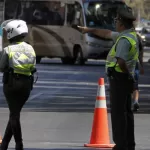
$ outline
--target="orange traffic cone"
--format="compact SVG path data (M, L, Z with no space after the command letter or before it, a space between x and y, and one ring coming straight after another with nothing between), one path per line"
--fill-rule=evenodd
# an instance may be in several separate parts
M100 78L98 84L98 88L96 100L94 113L93 124L91 135L90 143L88 144L84 144L85 147L89 147L102 148L109 148L114 147L114 144L110 144L109 134L108 125L107 109L106 102L105 89L104 82L104 78Z

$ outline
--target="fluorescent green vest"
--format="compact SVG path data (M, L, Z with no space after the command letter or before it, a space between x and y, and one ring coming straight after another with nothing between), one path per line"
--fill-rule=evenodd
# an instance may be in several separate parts
M106 70L108 67L112 67L115 66L115 70L118 72L122 72L121 68L119 67L118 63L115 62L117 61L115 57L116 55L116 46L121 38L125 38L129 41L131 45L131 49L129 50L129 54L127 59L130 61L126 62L129 70L131 74L132 72L133 74L133 69L131 68L135 68L136 63L138 60L139 50L138 52L137 45L137 41L136 32L131 32L127 34L122 36L119 36L112 48L108 54L106 62ZM136 38L134 39L128 36L129 34L133 35Z
M8 50L9 62L10 67L14 69L14 73L15 73L21 74L29 76L31 75L31 72L35 65L36 61L36 56L33 48L29 45L23 42L21 42L16 45L8 46Z

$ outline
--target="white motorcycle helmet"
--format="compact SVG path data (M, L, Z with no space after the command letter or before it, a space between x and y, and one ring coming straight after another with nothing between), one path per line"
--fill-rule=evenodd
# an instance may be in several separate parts
M7 33L7 39L9 40L15 37L21 35L29 33L28 32L28 28L25 21L21 20L7 20L3 22L1 26L3 30L4 28Z

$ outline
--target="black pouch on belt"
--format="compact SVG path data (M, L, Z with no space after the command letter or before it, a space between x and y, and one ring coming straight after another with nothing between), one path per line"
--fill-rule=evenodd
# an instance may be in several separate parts
M3 75L2 82L5 84L7 84L9 80L9 72L4 72Z
M9 72L8 83L10 87L13 86L13 77L14 79L13 73Z
M34 80L34 76L32 75L30 76L31 84L31 91L33 88Z

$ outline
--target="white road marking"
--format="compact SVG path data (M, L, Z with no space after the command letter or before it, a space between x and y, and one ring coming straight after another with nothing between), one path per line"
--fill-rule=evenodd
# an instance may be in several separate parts
M55 95L50 95L52 96L48 96L48 98L52 98L53 97L58 98L62 98L75 99L81 99L87 97L85 96L80 97L78 96L62 96L64 95L59 96Z
M58 74L70 74L74 75L79 74L87 74L87 73L88 72L88 74L96 74L98 72L96 72L83 71L79 70L81 71L68 71L64 70L66 71L62 71L54 70L55 71L49 70L50 71L46 70L38 70L38 73L48 73L53 74L51 73Z
M62 85L56 86L50 86L44 85L46 86L40 85L36 85L33 87L38 88L38 87L41 88L39 87L48 88L46 87L51 88L65 88L80 89L93 89L97 88L97 84L95 83L80 83L82 82L78 83L68 83L70 82L64 84L76 85L79 85L79 87L76 86L76 87L71 86L73 87L68 86L70 87L66 86L60 86ZM150 86L150 84L139 84L139 87L145 88L149 88ZM87 87L80 87L80 85L84 85L82 86L86 85L89 85L89 87L85 86ZM57 83L56 81L55 84L62 84L59 82ZM91 85L95 85L95 87L90 87ZM109 85L107 84L105 84L105 87Z
M74 87L72 86L73 87L68 86L70 87L66 86L60 86L62 85L58 86L46 86L42 85L44 86L40 85L35 85L34 88L38 88L49 89L78 89L76 90L81 89L95 89L97 88L83 87Z
M28 100L29 101L30 101L36 98L37 97L41 96L43 93L36 93L38 94L31 95Z
M38 88L51 89L55 89L53 88L58 89L96 89L97 87L98 86L93 87L89 87L91 86L88 87L87 86L85 87L81 87L80 85L75 87L73 86L64 86L58 85L60 86L50 85L36 85L35 83L34 88ZM139 87L145 88L149 88L150 86L150 84L139 84ZM4 85L0 83L0 87L1 87ZM105 84L105 86L108 86L108 84ZM82 84L85 85L87 84Z
M37 81L37 84L64 84L77 85L94 85L94 86L99 84L96 83L82 82L72 81L71 82L69 81L70 82L64 81L43 81L39 80L41 81Z

